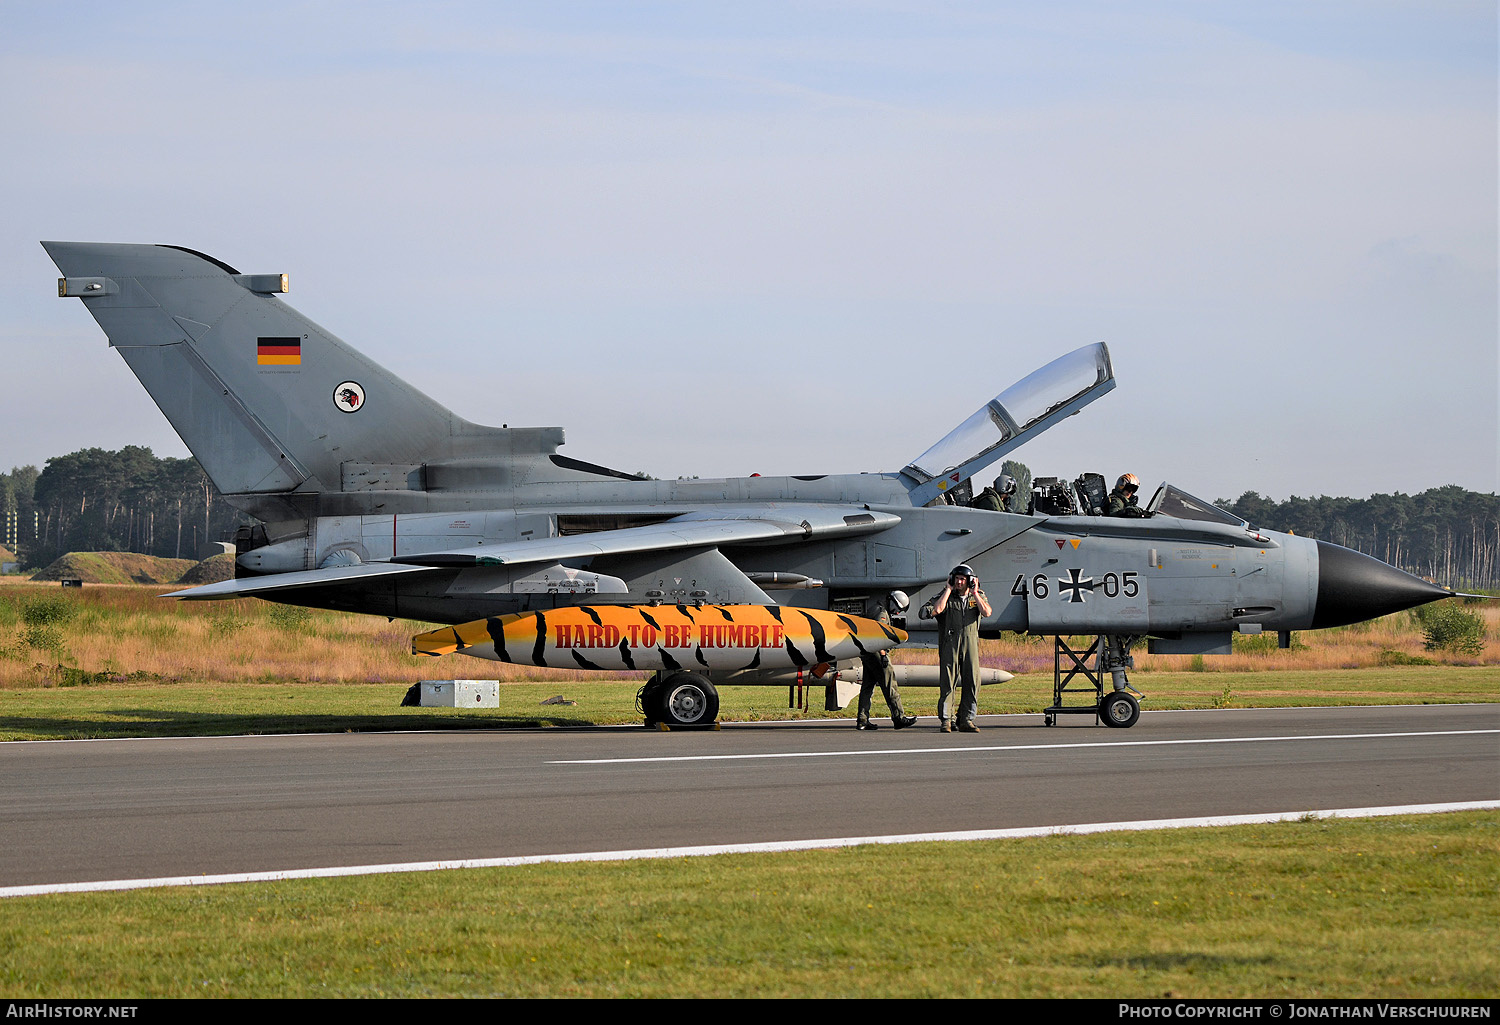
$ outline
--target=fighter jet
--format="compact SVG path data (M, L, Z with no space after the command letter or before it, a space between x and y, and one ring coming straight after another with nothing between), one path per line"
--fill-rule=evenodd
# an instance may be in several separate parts
M1040 480L1021 512L969 508L970 478L1116 387L1109 351L1101 342L1064 354L1003 391L907 465L886 472L664 481L648 479L561 454L561 427L485 427L460 418L290 307L287 274L244 274L215 258L180 246L43 242L62 274L57 294L79 298L228 501L258 522L238 533L235 579L175 593L188 600L258 597L291 604L443 623L414 639L412 650L550 667L655 670L641 694L647 722L692 726L716 719L719 685L801 682L829 687L855 673L860 655L936 639L919 621L886 625L874 612L903 593L919 604L936 593L956 564L968 564L988 586L994 612L980 623L982 637L1017 631L1057 638L1050 726L1059 713L1085 712L1116 728L1134 724L1141 711L1127 675L1131 648L1144 639L1154 652L1227 654L1234 633L1289 632L1348 624L1431 602L1454 593L1349 549L1258 527L1166 483L1138 519L1104 517L1097 481ZM1068 683L1082 674L1088 701L1069 706ZM1081 635L1096 639L1081 650L1064 639ZM905 683L934 683L912 667Z

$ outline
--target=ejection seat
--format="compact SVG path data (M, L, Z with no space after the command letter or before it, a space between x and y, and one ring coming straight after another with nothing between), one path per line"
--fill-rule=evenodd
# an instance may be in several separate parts
M1033 480L1028 511L1033 515L1052 516L1064 516L1077 514L1077 509L1072 489L1065 479L1056 477L1038 477Z
M1077 496L1080 515L1101 516L1107 515L1108 495L1103 475L1096 473L1084 473L1072 483Z

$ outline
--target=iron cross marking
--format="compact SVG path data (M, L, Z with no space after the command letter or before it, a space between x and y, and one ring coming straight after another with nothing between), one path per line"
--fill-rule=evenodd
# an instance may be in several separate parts
M1085 599L1082 593L1085 589L1091 591L1097 586L1093 578L1080 578L1082 572L1077 568L1069 568L1070 580L1058 580L1059 592L1069 592L1068 602L1073 603L1084 603Z

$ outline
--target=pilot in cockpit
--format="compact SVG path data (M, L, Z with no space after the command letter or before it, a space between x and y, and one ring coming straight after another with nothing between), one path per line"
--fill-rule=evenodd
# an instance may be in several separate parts
M1139 487L1139 480L1133 473L1126 473L1119 478L1115 487L1110 493L1106 515L1117 517L1131 517L1136 518L1145 517L1149 514L1137 504L1137 494Z
M1008 511L1009 501L1015 493L1017 486L1015 479L1003 473L989 486L984 489L973 501L972 507L994 511Z

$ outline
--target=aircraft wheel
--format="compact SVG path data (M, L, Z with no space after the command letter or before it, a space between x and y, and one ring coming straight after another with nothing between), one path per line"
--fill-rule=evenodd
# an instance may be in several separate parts
M1115 691L1106 695L1099 703L1098 714L1105 725L1115 728L1127 728L1134 725L1140 716L1140 707L1135 698L1125 691Z
M641 713L648 728L653 726L661 719L661 705L662 683L659 673L651 676L637 694L636 709Z
M1049 727L1054 725L1056 721L1055 715L1048 713L1044 713L1044 725Z
M652 716L670 725L706 725L715 722L719 707L719 696L715 687L707 678L691 672L682 672L670 676L658 690L657 716Z

